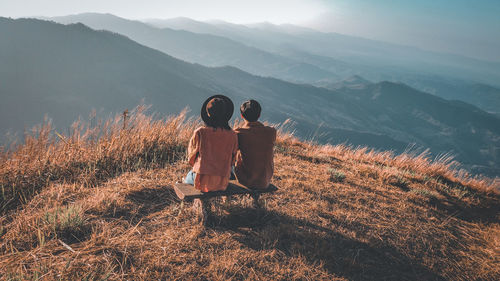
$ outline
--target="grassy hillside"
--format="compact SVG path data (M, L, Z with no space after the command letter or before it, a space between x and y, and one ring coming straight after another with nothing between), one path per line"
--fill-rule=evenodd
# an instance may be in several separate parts
M280 188L276 194L264 196L266 210L253 209L248 198L234 198L218 202L205 228L199 225L189 203L181 204L175 200L171 185L190 170L184 156L187 140L198 123L181 116L156 121L137 109L124 122L121 116L97 124L76 123L70 135L56 135L47 124L27 138L25 143L0 154L0 184L2 191L0 226L0 278L19 280L102 280L150 280L154 279L237 280L367 280L374 279L397 280L498 280L500 276L500 194L495 190L500 184L487 179L475 179L463 172L453 170L454 163L449 159L431 160L425 155L402 155L338 146L323 146L300 141L281 128L276 148L274 184Z

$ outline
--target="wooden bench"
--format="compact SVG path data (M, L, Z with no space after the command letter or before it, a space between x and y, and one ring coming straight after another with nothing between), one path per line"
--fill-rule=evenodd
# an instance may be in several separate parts
M251 189L235 181L231 181L225 191L202 192L196 189L191 185L183 183L176 183L174 186L174 190L178 198L182 201L193 201L193 207L198 214L201 221L203 224L205 222L207 214L211 207L210 198L226 196L243 195L248 194L253 198L254 206L260 207L259 200L260 195L264 193L271 193L277 191L277 187L271 184L265 189Z

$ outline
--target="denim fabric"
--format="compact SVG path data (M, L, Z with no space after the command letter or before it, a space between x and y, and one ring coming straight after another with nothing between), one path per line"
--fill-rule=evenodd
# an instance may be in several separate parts
M195 181L196 174L195 172L191 170L186 176L187 177L185 177L183 182L187 184L194 185L194 181Z
M183 183L190 184L190 185L194 185L195 177L196 179L196 174L193 170L189 171L185 178L184 177ZM230 180L236 180L236 178L234 172L234 165L231 169Z
M230 180L236 180L234 169L234 166L231 167Z

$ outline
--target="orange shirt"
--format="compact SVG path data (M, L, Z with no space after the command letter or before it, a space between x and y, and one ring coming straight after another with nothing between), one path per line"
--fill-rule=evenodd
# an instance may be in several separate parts
M188 157L189 163L193 166L193 170L196 174L194 184L195 188L204 192L221 190L225 190L229 181L231 166L234 161L238 145L238 141L236 133L232 130L220 129L216 129L208 127L199 127L194 133L190 141L188 148Z
M273 174L274 165L273 158L274 155L273 150L276 139L276 129L266 126L259 122L246 122L243 127L234 129L238 136L239 150L236 157L235 173L239 182L244 185L251 188L266 188L269 184Z

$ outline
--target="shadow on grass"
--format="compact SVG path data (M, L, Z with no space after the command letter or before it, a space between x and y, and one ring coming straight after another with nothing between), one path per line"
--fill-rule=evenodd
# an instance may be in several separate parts
M422 266L416 261L409 258L390 245L373 246L347 237L331 229L324 227L274 211L257 210L252 208L232 207L228 215L216 218L212 216L206 226L216 231L234 231L236 240L246 247L256 250L276 249L288 256L293 257L303 256L311 263L322 265L325 270L332 274L354 280L443 280L442 277Z
M432 196L429 197L424 200L420 200L417 198L410 198L409 201L425 208L433 207L445 216L452 216L458 219L473 223L481 222L487 224L498 223L500 211L500 195L492 193L490 194L472 189L468 187L459 185L455 185L445 190L438 188L433 189L439 194L445 198L436 198ZM456 195L452 196L453 191L464 194L462 198ZM453 190L457 188L457 192Z
M129 193L124 197L129 201L133 203L133 209L131 221L133 223L137 223L140 219L144 220L151 214L161 211L165 208L176 202L175 197L175 193L171 187L167 186L159 186L155 187L150 187Z
M174 203L177 203L175 199L176 198L175 193L171 187L167 186L158 186L154 187L147 187L139 190L133 191L125 195L126 203L118 205L114 204L110 204L105 210L93 211L91 213L105 219L122 219L127 221L132 224L136 224L142 220L146 220L149 215L159 212Z

